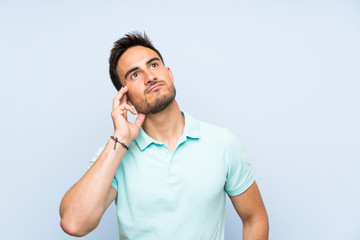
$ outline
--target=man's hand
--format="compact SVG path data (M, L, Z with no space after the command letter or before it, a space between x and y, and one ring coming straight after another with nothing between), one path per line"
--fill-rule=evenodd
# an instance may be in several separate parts
M126 94L128 90L127 86L121 88L113 100L113 108L111 114L114 126L114 136L118 137L122 141L128 146L133 140L137 138L141 127L145 119L145 114L139 113L134 123L129 122L127 118L127 111L135 115L138 114L132 106L131 107L132 103L128 99L127 94Z

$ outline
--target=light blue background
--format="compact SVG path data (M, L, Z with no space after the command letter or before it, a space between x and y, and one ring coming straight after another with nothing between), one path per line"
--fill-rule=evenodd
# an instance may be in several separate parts
M117 1L0 1L0 94L1 104L0 239L6 240L19 239L71 239L59 227L58 208L63 195L87 170L88 162L101 144L114 132L110 115L113 96L117 94L108 76L108 58L112 43L128 31L145 30L163 55L166 64L172 68L178 93L177 99L181 107L198 119L228 128L238 136L246 149L269 214L270 224L270 240L360 239L359 177L360 161L359 95L360 89L360 5L358 1L328 1L199 1L195 4L191 1L137 1L133 3ZM98 228L83 239L118 239L116 217L113 204L104 216ZM241 221L227 201L226 239L241 239Z

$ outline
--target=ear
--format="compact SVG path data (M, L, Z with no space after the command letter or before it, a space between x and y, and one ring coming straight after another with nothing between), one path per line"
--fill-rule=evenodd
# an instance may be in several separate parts
M174 80L172 72L170 68L168 67L167 66L168 73L172 81L173 83L174 81Z

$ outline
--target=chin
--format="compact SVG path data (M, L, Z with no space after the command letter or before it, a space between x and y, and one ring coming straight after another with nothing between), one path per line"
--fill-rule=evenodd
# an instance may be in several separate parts
M176 89L174 88L166 95L162 95L157 98L152 102L151 103L146 100L145 100L140 103L134 103L135 109L139 112L145 114L156 114L163 111L164 110L169 107L174 100L176 95Z

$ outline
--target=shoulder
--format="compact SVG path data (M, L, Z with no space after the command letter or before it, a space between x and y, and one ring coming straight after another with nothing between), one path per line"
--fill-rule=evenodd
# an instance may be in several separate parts
M227 128L218 126L211 123L200 121L198 121L199 125L199 130L202 138L217 142L222 144L223 145L227 145L236 143L238 138Z
M215 125L211 123L199 120L195 120L198 122L199 128L203 134L211 134L209 135L219 134L222 136L228 136L226 137L234 136L232 133L228 128Z
M196 119L187 113L185 113L185 121L186 133L188 136L192 136L198 138L199 142L206 145L210 147L214 147L217 149L226 149L237 144L238 141L236 136L227 128L218 126L211 123Z

